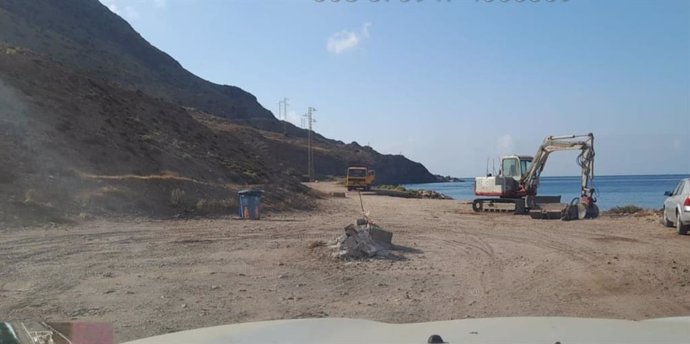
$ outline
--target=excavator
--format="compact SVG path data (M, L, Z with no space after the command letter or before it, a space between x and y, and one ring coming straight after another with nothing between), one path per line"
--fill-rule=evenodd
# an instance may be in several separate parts
M569 220L599 217L599 210L596 204L595 190L592 185L595 152L593 144L594 138L593 133L583 135L553 136L546 137L534 157L514 155L502 157L499 173L495 177L487 173L487 177L475 177L475 195L484 197L474 199L471 206L475 212L488 211L505 211L506 207L497 207L497 204L513 204L515 209L507 209L517 214L528 214L533 218L559 218L563 220ZM581 181L580 196L574 199L562 209L556 212L547 210L540 205L560 202L560 196L538 196L537 191L541 174L551 153L566 150L581 150L576 160L581 169Z

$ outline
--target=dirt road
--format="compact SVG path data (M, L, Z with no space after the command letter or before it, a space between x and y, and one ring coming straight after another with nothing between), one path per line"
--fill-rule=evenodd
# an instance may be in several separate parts
M679 236L650 217L603 218L570 222L533 220L522 216L472 213L469 205L456 201L407 199L365 195L364 204L378 224L394 233L393 242L406 247L403 261L378 260L359 262L343 262L325 257L324 247L308 248L310 240L331 240L359 215L359 201L354 192L345 197L320 200L317 212L273 214L261 221L239 221L230 219L89 221L79 225L26 229L0 228L0 317L7 319L94 320L113 322L119 341L205 326L270 319L314 317L352 317L394 322L413 322L474 317L520 316L571 316L639 319L690 314L690 236ZM334 184L318 183L313 187L328 192L338 188Z

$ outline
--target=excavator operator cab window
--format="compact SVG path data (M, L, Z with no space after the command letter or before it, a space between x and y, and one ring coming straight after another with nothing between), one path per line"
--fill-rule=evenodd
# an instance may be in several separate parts
M505 158L502 162L502 171L504 176L507 177L519 178L521 177L521 173L519 169L519 160L515 158Z
M521 159L520 162L521 172L521 176L524 176L528 171L530 167L532 161L531 160Z

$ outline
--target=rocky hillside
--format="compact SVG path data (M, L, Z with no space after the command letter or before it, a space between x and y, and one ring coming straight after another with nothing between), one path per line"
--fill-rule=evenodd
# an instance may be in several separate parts
M85 72L95 78L110 80L132 89L139 89L147 93L179 104L196 108L227 118L268 129L276 129L280 126L271 113L259 104L254 96L237 87L224 85L217 85L202 79L184 69L178 62L143 39L126 21L110 11L97 0L1 0L0 5L0 41L31 49Z
M306 169L306 131L290 125L286 136L282 131L283 125L250 94L237 87L213 84L190 73L171 57L149 44L124 21L96 0L0 0L0 142L3 148L0 154L6 163L0 166L0 203L0 220L28 214L45 214L45 219L60 218L61 214L134 214L167 216L182 213L210 213L227 211L234 201L234 190L254 185L267 189L268 208L283 209L309 205L307 190L299 182ZM398 155L381 155L371 148L332 140L316 135L314 152L316 174L321 177L343 175L348 165L366 165L376 169L378 182L385 183L433 182L435 178L424 166Z
M127 214L158 217L165 216L227 212L236 205L235 191L258 184L267 191L266 205L270 209L286 209L310 206L308 189L302 186L298 179L285 173L276 165L257 157L260 152L253 143L237 135L219 135L195 118L196 112L140 92L123 89L112 83L97 80L73 71L26 49L0 44L0 157L4 163L0 167L0 222L27 222L63 221L79 216ZM260 133L251 128L257 138Z

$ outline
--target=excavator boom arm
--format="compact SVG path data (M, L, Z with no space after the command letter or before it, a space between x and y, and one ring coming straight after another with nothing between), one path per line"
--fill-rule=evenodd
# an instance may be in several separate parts
M577 159L578 164L581 168L581 196L588 196L590 191L589 186L590 182L593 177L594 161L593 133L585 135L553 136L546 137L534 157L529 169L521 179L520 183L527 194L535 195L538 185L540 175L544 168L550 153L557 151L568 150L582 150Z

